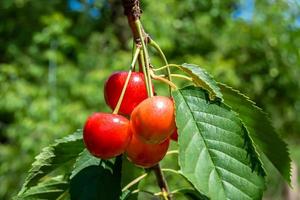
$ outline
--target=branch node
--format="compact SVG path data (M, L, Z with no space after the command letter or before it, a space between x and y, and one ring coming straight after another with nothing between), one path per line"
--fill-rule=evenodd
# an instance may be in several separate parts
M131 16L135 19L133 20L139 19L142 13L142 11L140 7L140 1L138 0L122 0L123 5L124 9L124 14L128 16L132 15Z

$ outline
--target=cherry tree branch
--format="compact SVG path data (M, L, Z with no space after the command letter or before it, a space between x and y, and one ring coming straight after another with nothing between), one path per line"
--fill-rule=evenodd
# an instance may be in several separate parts
M136 22L139 21L140 17L141 17L142 11L140 7L140 0L122 0L122 2L124 9L124 13L127 17L129 26L130 26L134 40L137 45L141 45L142 43L142 39L145 44L149 43L150 39L148 35L145 32L143 28L141 31L143 33L139 33L139 28L141 28L142 27L138 27ZM159 164L156 165L150 168L151 171L153 171L156 177L159 188L160 187L163 197L167 200L172 200L171 194L169 190L168 186L162 171L159 165ZM142 34L142 38L140 37Z

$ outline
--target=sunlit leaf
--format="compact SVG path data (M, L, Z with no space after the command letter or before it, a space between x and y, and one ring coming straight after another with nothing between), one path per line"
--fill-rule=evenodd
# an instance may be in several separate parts
M205 89L209 91L209 95L211 100L215 99L215 97L222 99L222 94L220 91L220 89L217 84L215 80L203 69L199 66L193 64L189 64L185 63L181 65L178 67L187 73L192 77L193 81L196 85Z
M173 92L173 96L176 106L176 122L179 133L179 162L183 175L203 194L214 200L225 199L261 199L264 188L264 178L251 169L251 162L248 156L249 152L245 150L245 131L240 120L235 113L231 111L229 107L219 101L211 101L206 91L195 87L188 87Z

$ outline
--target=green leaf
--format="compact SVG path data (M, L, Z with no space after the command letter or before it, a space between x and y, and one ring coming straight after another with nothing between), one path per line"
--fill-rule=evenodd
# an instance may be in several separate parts
M57 198L62 196L67 190L69 185L67 181L63 180L63 178L62 176L58 176L45 181L41 183L36 186L34 186L29 189L23 194L18 197L18 199L22 199L26 200L33 199L37 200L38 199L57 199Z
M72 178L70 182L70 193L71 199L80 200L97 200L101 199L110 200L115 200L120 198L122 194L121 191L121 174L122 160L122 156L118 156L114 162L111 160L101 160L101 163L97 166L93 164L82 169L77 173ZM82 158L81 160L87 160L89 159ZM84 155L87 156L87 154Z
M237 113L244 124L249 134L249 136L253 141L253 143L257 151L264 154L269 160L263 158L265 156L261 156L262 163L267 166L266 162L271 162L287 181L290 182L290 177L291 161L288 150L287 144L281 139L272 126L270 121L266 114L252 101L249 98L242 94L237 90L235 90L223 84L219 84L224 98L225 103L227 104Z
M129 190L127 190L121 193L123 194L120 196L120 200L125 200L129 199L130 195L131 195L131 191Z
M157 196L150 192L146 191L140 191L138 194L138 198L136 199L141 200L160 200L162 199L158 196Z
M125 157L127 156L123 156L122 170L122 174L121 183L122 188L126 186L131 182L138 177L139 177L144 174L145 174L145 170L142 169L144 168L138 167L131 162ZM132 191L136 189L137 189L138 184L136 184L130 187L131 192Z
M43 149L41 153L36 157L36 161L33 163L28 175L25 180L25 182L22 187L22 189L19 194L23 193L30 187L37 184L39 180L68 162L75 162L76 158L79 153L83 151L84 147L82 140L82 132L79 130L73 134L58 140L52 145Z
M231 111L229 107L219 101L210 101L208 94L205 90L194 87L188 87L173 92L173 96L176 106L176 122L179 133L179 163L182 172L195 187L200 192L213 200L226 199L234 199L245 200L252 199L261 199L264 188L264 178L251 170L251 162L245 149L245 130L240 120L235 113Z
M179 189L181 190L177 190L175 194L172 196L175 196L176 200L178 198L177 195L180 194L184 195L185 199L192 200L209 200L208 198L197 191L196 190L188 189ZM183 198L182 196L181 198Z
M100 165L101 161L101 159L95 157L90 154L87 149L84 149L80 154L77 159L74 165L74 168L72 172L70 177L71 179L78 173L83 169L90 166L96 166Z
M222 94L219 87L218 86L217 82L203 69L197 65L184 63L184 64L177 66L185 72L189 74L193 79L193 81L196 85L205 89L208 91L209 91L209 96L211 100L213 100L217 97L220 99L222 99Z

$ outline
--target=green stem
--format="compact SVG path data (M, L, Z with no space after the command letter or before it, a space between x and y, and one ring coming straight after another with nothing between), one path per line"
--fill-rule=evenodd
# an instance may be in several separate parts
M184 79L190 81L194 80L193 79L187 76L180 74L171 74L171 77L174 77Z
M148 51L145 44L144 39L144 37L142 31L142 26L140 20L136 20L135 23L135 24L137 28L138 34L141 41L142 46L144 55L145 55L144 60L145 58L145 66L146 64L145 71L143 68L144 74L146 77L147 75L147 79L149 88L147 88L147 92L149 89L148 96L151 97L153 96L153 91L151 82L151 78L149 72L150 67L149 62L149 56Z
M164 172L169 172L177 174L182 174L178 171L173 169L164 168L160 169Z
M158 44L152 39L151 38L149 44L155 48L158 52L160 55L160 57L164 60L166 67L167 65L166 69L167 75L167 79L172 82L171 73L170 68L168 66L168 62L165 55ZM171 97L171 88L169 85L169 93Z
M163 66L159 68L153 69L153 71L160 71L165 69L169 67L175 67L180 69L180 66L175 64L170 64Z
M141 50L140 54L140 58L142 66L142 70L144 75L146 86L148 96L151 96L150 86L151 82L149 85L150 80L149 82L148 78L147 71L146 69L144 55L143 50Z
M165 83L174 89L177 89L177 86L172 82L167 79L164 78L156 75L151 71L150 70L151 76L154 80L162 81L161 82Z
M123 87L119 98L116 106L113 112L113 114L118 114L118 112L120 108L122 102L126 91L126 89L128 85L132 72L133 69L137 60L140 50L140 48L137 48L133 57L132 62L130 66L130 69L126 78L125 83Z
M126 191L128 189L140 181L148 175L147 173L144 174L136 178L128 184L122 189L122 192Z
M172 150L170 151L169 151L165 154L167 155L178 154L180 152L177 150Z
M187 76L180 74L171 74L171 77L173 77L187 80L192 82L193 80L193 79ZM159 76L164 78L165 77L167 76L163 75L159 75Z
M131 59L133 60L135 53L136 49L136 45L134 41L133 40L132 51Z

